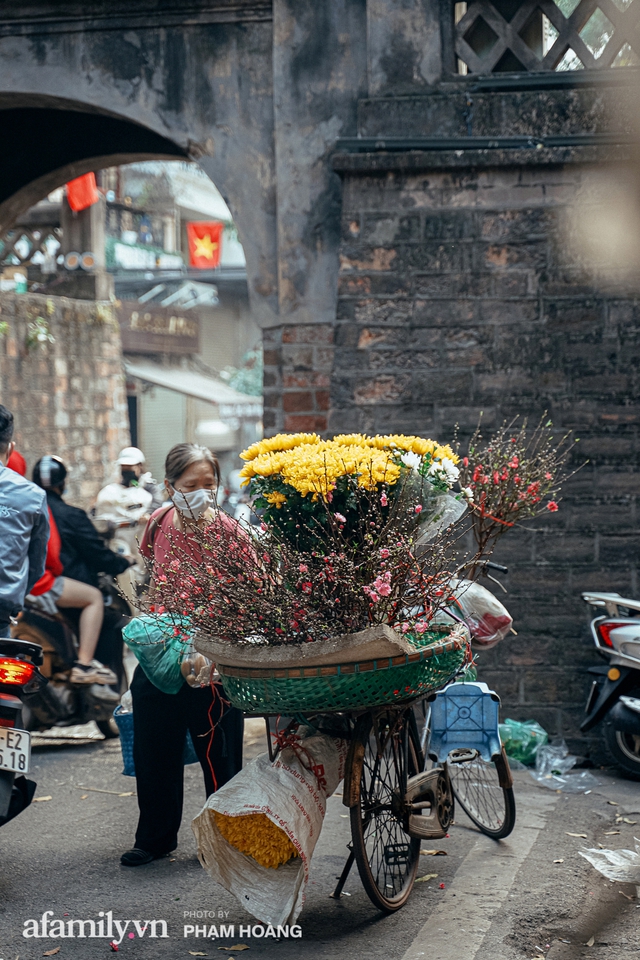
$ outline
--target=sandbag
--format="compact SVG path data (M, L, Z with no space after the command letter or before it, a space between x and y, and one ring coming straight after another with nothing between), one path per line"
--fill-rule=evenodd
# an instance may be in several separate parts
M200 862L212 878L232 893L246 910L263 923L275 926L295 923L303 906L310 862L324 819L327 799L334 791L343 777L348 743L318 733L299 740L297 746L285 746L273 764L266 753L253 760L239 773L210 797L192 824L197 843ZM223 837L215 822L214 811L233 817L262 813L286 834L299 855L275 868L262 866L252 857L240 852Z

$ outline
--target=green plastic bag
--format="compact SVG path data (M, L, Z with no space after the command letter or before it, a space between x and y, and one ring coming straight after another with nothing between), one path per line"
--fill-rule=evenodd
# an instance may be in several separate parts
M185 655L189 650L189 644L179 638L184 636L190 622L188 618L180 618L167 614L154 616L144 615L132 619L123 630L124 641L134 654L147 677L158 689L167 694L177 694L185 681L181 671L181 664ZM176 628L180 632L176 636Z
M538 748L548 742L548 733L534 720L520 722L507 718L499 726L500 737L508 757L515 759L524 764L534 764Z

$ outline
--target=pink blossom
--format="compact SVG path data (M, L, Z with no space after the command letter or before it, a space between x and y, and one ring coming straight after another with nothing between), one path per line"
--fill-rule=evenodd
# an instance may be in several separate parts
M380 556L383 560L389 557L389 550L386 548L384 548L380 550Z
M304 564L300 564L299 567L299 572L301 573L308 572L308 566Z
M547 509L551 512L556 512L559 508L557 502L553 501L549 501L546 506L547 506Z
M421 635L425 633L428 628L428 624L424 621L420 621L415 624L415 632Z
M421 513L423 508L422 505L418 504L414 507L416 515Z
M384 597L391 595L391 589L390 585L386 583L381 583L377 588L380 595Z
M508 465L513 469L517 468L519 464L519 459L518 457L514 455L511 460L510 460Z
M410 627L408 623L406 622L405 621L402 625L401 629L403 633L405 633L409 631Z
M388 499L385 493L383 491L380 498L380 502L382 507L386 507L388 504Z
M340 513L336 512L334 515L336 519L337 520L341 523L346 523L346 518Z
M545 479L547 480L551 480L553 479L553 475L551 473L547 472L545 474Z
M312 583L310 582L306 582L302 583L301 588L304 593L310 594L312 591Z
M464 457L462 462L464 467L467 467L469 463L468 457Z

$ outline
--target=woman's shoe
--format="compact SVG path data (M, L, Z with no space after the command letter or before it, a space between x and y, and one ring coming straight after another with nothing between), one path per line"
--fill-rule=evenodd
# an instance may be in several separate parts
M145 865L157 859L167 856L167 854L152 854L140 848L132 848L121 856L120 861L122 865L130 867Z

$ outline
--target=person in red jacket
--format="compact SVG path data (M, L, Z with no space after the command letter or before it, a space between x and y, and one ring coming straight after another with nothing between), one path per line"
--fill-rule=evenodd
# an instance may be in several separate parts
M78 660L72 669L70 679L72 683L108 685L118 683L114 672L93 658L103 620L104 604L102 595L97 588L63 576L63 566L60 559L61 538L53 515L49 507L50 536L48 540L44 574L32 588L27 598L33 605L50 614L57 614L57 608L72 608L81 609L79 628L79 643ZM26 472L26 460L14 449L7 466L24 476Z

